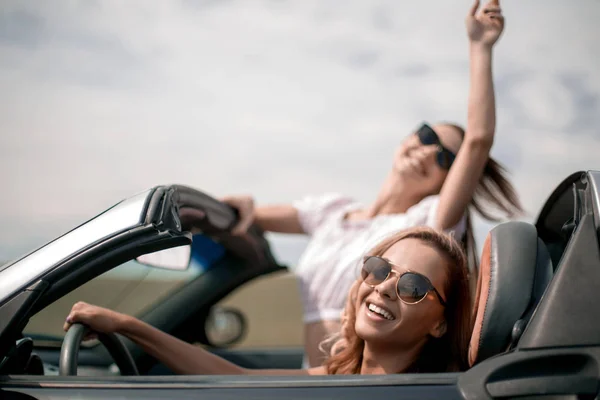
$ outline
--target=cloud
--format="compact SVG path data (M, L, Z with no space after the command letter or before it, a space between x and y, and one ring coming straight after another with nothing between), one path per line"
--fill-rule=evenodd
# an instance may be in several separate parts
M5 188L0 205L0 253L10 254L58 234L125 197L158 183L184 183L218 195L237 192L254 193L259 202L287 202L309 193L336 190L371 202L389 166L394 147L423 120L465 123L468 86L468 53L463 20L471 1L437 1L407 4L395 1L191 1L154 3L135 1L72 2L66 0L36 4L5 0L0 18L0 178ZM508 166L531 219L555 185L576 169L598 168L595 152L600 147L598 97L600 86L597 16L600 2L587 0L574 7L558 0L503 3L508 27L494 55L498 108L498 131L492 155ZM292 260L305 242L274 236L284 258ZM479 243L491 225L476 220Z

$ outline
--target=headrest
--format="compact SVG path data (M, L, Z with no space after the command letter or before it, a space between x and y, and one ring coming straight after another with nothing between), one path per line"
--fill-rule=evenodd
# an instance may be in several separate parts
M529 223L512 221L497 226L490 231L484 244L474 304L474 327L469 348L469 362L471 366L485 359L507 350L511 344L520 337L524 324L539 301L552 276L552 267L549 255L543 243L538 238L536 228Z

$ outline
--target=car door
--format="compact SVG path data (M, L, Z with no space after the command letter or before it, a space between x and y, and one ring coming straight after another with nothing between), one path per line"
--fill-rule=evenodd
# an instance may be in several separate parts
M370 376L275 377L206 376L156 377L89 377L73 379L59 377L51 379L45 378L33 379L26 377L12 379L8 382L0 382L0 390L3 398L13 400L53 399L58 400L75 398L84 399L126 398L131 400L140 399L183 399L200 398L205 400L220 399L240 400L293 399L363 400L367 398L388 398L408 400L449 399L462 399L457 383L459 374L408 374L404 375Z
M245 331L242 339L231 344L211 349L214 353L246 368L275 368L294 369L301 368L303 359L303 318L302 307L297 279L295 275L287 270L258 277L243 284L218 303L214 307L229 310L236 310L242 314L245 321ZM219 342L219 337L210 342Z

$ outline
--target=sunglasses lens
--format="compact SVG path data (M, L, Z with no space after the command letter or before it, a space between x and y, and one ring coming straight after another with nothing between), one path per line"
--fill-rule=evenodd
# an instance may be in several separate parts
M446 154L442 151L437 153L437 162L439 166L443 169L449 169L448 163L448 159Z
M368 257L365 261L362 268L361 274L362 278L367 284L372 285L377 285L384 281L385 281L391 270L391 267L387 261L378 257Z
M452 165L455 159L455 155L453 153L447 152L446 153L447 165L447 169L449 169Z
M415 303L423 299L427 294L430 289L430 284L423 276L413 273L404 273L398 281L398 294L401 299L407 303Z
M434 130L427 125L424 125L418 130L417 134L419 138L419 139L423 145L430 145L437 144L439 143L439 139L437 135Z

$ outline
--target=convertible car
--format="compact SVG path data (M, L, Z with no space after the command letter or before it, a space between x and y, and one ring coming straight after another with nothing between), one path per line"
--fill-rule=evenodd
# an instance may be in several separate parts
M76 323L64 336L61 326L75 298L134 314L145 321L188 342L202 346L246 368L299 368L302 354L298 348L239 349L233 346L246 332L245 316L236 310L219 306L221 300L250 281L286 270L272 254L263 233L255 226L244 236L232 236L229 231L238 219L236 211L200 191L178 185L156 187L124 200L89 221L22 258L0 267L0 399L124 398L284 399L307 398L340 399L390 398L397 399L596 398L599 390L600 362L600 272L599 230L600 226L600 172L576 172L559 184L542 208L535 224L516 221L500 224L489 232L483 250L474 309L475 323L469 354L471 368L464 373L410 374L375 376L276 377L272 376L177 376L129 341L116 335L100 335L98 340L82 342L87 328ZM268 291L262 300L265 313L282 313L277 298L269 299ZM287 328L274 326L273 333Z

